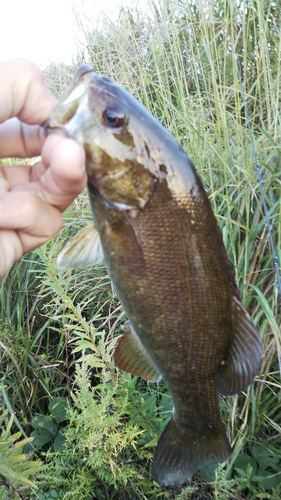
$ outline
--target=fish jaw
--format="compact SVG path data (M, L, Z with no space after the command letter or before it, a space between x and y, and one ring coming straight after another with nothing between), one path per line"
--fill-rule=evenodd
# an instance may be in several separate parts
M89 84L92 78L90 74L94 71L92 67L88 65L81 65L78 69L73 78L72 82L51 113L49 120L43 124L48 133L57 133L64 136L75 139L78 142L83 145L84 141L85 130L92 125L91 120L91 111L88 105L88 94Z

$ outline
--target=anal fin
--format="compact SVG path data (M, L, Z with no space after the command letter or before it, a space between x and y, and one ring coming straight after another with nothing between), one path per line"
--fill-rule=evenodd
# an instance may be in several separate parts
M118 344L113 356L116 365L121 369L133 375L141 377L149 381L160 381L161 375L150 359L136 334L133 331L128 321L125 326L129 327L119 340Z
M221 366L217 375L216 384L216 389L219 393L227 396L239 393L247 388L253 381L260 367L262 355L262 347L259 333L250 316L236 297L233 297L232 310L232 321L234 329L234 335L226 358Z

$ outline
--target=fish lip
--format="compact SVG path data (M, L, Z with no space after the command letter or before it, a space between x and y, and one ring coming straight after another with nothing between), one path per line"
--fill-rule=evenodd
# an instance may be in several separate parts
M92 73L96 74L95 70L91 65L87 64L83 64L78 67L71 83L62 96L55 107L51 112L50 117L46 120L40 125L43 128L47 135L50 135L55 133L67 137L71 137L64 124L57 123L55 115L57 109L59 109L65 105L69 104L68 99L78 86L80 85L84 86L84 93L87 93L89 82L82 82L86 74ZM75 96L73 100L73 105L77 99L78 102L83 92L82 92L80 96ZM52 121L56 122L52 126Z
M83 64L79 66L74 75L72 83L73 83L73 86L75 86L77 82L76 80L79 79L86 74L89 73L93 72L96 73L93 67L89 64Z
M41 124L40 123L40 127L44 129L44 130L48 137L49 136L55 134L65 137L70 137L65 127L61 126L51 126L50 123L50 119L48 119Z

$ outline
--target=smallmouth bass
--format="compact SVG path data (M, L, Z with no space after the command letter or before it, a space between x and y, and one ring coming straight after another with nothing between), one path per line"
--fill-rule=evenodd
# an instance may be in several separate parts
M160 484L170 487L186 483L197 469L211 463L228 459L231 452L230 447L220 415L218 394L233 395L245 389L253 380L259 368L262 354L259 334L251 318L242 305L218 227L207 196L192 164L178 143L148 111L120 86L106 78L95 73L90 65L82 65L77 71L69 88L54 110L46 126L49 132L58 132L79 142L85 148L89 195L95 224L83 230L63 250L59 258L60 267L76 267L95 264L104 258L112 282L129 320L126 332L120 339L114 357L116 365L123 370L152 381L163 378L173 399L173 414L158 443L152 468L153 476Z

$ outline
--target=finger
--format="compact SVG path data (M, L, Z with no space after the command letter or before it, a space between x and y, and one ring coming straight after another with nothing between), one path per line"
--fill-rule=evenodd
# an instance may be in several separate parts
M85 153L83 148L74 141L54 134L48 137L45 142L42 151L42 160L34 165L2 166L2 175L5 179L13 192L18 192L25 191L38 196L51 204L56 206L62 212L85 187L87 180L87 176L85 170Z
M0 120L0 157L7 157L11 156L18 157L29 157L39 155L45 138L44 130L40 129L36 124L40 124L48 118L51 110L56 105L56 100L46 86L44 82L42 74L37 66L30 61L23 59L16 59L0 64L1 97ZM17 117L19 119L7 120L12 117Z
M62 224L61 214L56 208L51 206L43 200L26 192L8 192L0 197L0 250L1 254L0 265L0 276L3 276L8 270L12 263L20 259L22 255L38 247L47 241L58 232Z
M0 168L0 195L10 190L10 186L8 181L4 175L2 170Z
M45 142L42 151L42 161L33 166L31 180L36 181L40 179L38 185L38 195L56 207L63 211L85 187L87 182L87 177L85 167L85 153L83 148L73 140L56 135L51 135ZM45 172L42 171L45 166Z
M12 229L20 231L23 231L32 237L38 237L40 240L45 241L51 238L60 228L62 223L60 213L55 207L51 206L44 200L26 191L10 191L0 196L0 229Z
M6 190L13 190L15 186L20 185L20 189L23 189L21 185L30 183L30 179L32 166L28 164L20 164L16 165L0 165L0 172L1 178L6 180L10 189Z
M17 116L22 121L29 124L40 124L48 118L50 111L55 105L56 101L45 85L41 71L35 64L25 59L16 59L4 62L0 64L1 97L0 123L11 117Z
M41 245L47 241L58 232L62 224L61 214L55 207L51 207L44 201L35 196L32 201L29 193L13 193L9 192L4 196L0 196L0 277L5 275L12 264L18 260L25 254Z
M37 156L41 154L41 150L46 136L44 129L38 125L30 125L23 123L17 118L12 118L0 124L0 158L11 157L27 158Z
M0 230L0 252L1 256L0 263L0 277L4 276L14 262L20 259L22 255L22 245L20 240L18 237L16 232L12 230Z

